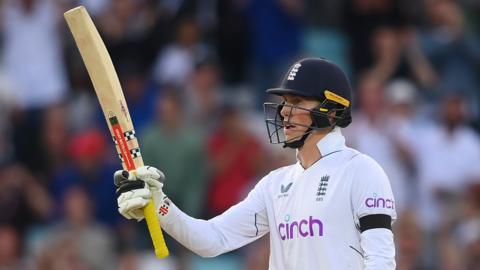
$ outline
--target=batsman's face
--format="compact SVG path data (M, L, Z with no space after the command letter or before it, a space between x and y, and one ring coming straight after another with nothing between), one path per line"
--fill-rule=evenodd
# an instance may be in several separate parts
M283 96L285 104L280 112L283 118L285 138L287 141L299 139L305 133L308 128L312 123L311 115L309 110L313 109L321 103L319 101L298 96L290 95L287 94Z

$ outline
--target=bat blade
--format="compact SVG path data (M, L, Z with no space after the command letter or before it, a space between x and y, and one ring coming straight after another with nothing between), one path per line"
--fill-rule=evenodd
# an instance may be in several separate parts
M131 171L140 166L144 166L135 132L119 80L106 47L85 7L79 6L64 13L65 18L76 43L93 85L113 139L115 143L117 151L122 162L122 167L126 170ZM165 243L159 222L156 215L156 211L152 200L144 209L144 212L150 234L154 247L156 256L159 258L167 257L169 253Z

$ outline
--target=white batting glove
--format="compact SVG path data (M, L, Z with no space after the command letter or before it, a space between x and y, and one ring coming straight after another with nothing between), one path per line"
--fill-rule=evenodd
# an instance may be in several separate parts
M162 190L165 177L163 173L156 168L149 166L142 166L131 172L119 170L114 175L114 182L117 187L117 201L119 209L118 210L125 218L140 221L144 219L143 208L153 199L155 207L158 210L162 201L166 198Z

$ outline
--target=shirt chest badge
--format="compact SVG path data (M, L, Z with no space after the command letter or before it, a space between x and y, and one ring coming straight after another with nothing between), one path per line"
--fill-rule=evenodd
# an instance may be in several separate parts
M328 186L328 182L330 177L329 175L326 175L321 177L316 193L316 201L323 201L324 198L326 194Z
M278 198L286 197L288 196L288 192L293 184L293 182L288 183L290 184L285 185L281 184L280 189L280 195L279 193Z

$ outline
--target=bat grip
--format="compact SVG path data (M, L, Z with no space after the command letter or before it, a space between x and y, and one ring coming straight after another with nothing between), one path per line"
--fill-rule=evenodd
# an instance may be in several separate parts
M157 217L156 210L154 206L153 200L149 200L151 201L147 204L143 210L146 221L148 228L153 244L156 256L160 259L167 257L169 254L168 248L165 244L165 242L158 218Z

